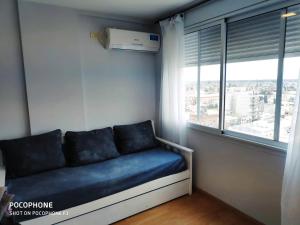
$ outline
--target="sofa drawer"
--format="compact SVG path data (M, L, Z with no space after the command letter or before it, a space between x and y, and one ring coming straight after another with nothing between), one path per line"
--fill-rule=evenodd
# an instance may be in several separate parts
M129 199L106 207L86 214L80 216L57 224L62 225L75 225L79 224L94 225L104 225L112 223L125 218L143 211L163 203L179 197L189 193L189 179L187 179L170 185Z

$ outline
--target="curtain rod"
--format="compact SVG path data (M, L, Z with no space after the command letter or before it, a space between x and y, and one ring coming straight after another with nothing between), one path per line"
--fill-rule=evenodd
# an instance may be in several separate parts
M189 4L186 5L186 7L184 7L177 11L175 11L171 13L167 16L162 17L156 20L155 23L155 24L160 22L161 21L172 17L178 14L182 14L182 15L187 11L194 8L206 3L210 1L213 1L211 0L200 0L200 3L199 0L198 1L194 1L194 4L193 2Z

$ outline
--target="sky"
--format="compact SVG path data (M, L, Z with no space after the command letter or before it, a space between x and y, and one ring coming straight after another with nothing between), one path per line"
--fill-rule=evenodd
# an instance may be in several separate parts
M227 63L226 81L233 80L277 80L278 59L271 59L269 60L263 60L243 62L231 63ZM298 79L300 72L300 57L293 57L291 58L286 58L284 61L284 79ZM218 81L220 76L220 65L209 65L201 67L200 72L201 81ZM186 67L184 71L186 81L197 81L197 67Z

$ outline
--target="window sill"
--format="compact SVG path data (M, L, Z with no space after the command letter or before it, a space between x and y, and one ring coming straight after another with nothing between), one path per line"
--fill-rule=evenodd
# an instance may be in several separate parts
M187 122L187 126L188 128L203 132L213 135L216 135L221 137L240 142L249 144L255 146L266 148L266 149L274 151L278 153L281 153L285 155L287 150L285 147L277 146L266 143L261 142L252 140L246 138L242 138L225 132L215 128L206 127L195 123Z

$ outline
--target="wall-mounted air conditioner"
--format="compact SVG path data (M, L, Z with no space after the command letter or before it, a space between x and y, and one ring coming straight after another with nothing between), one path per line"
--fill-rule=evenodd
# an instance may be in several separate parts
M133 31L111 28L107 28L106 31L106 48L111 49L119 49L134 50L143 51L158 52L160 47L160 37L158 34L142 32Z

